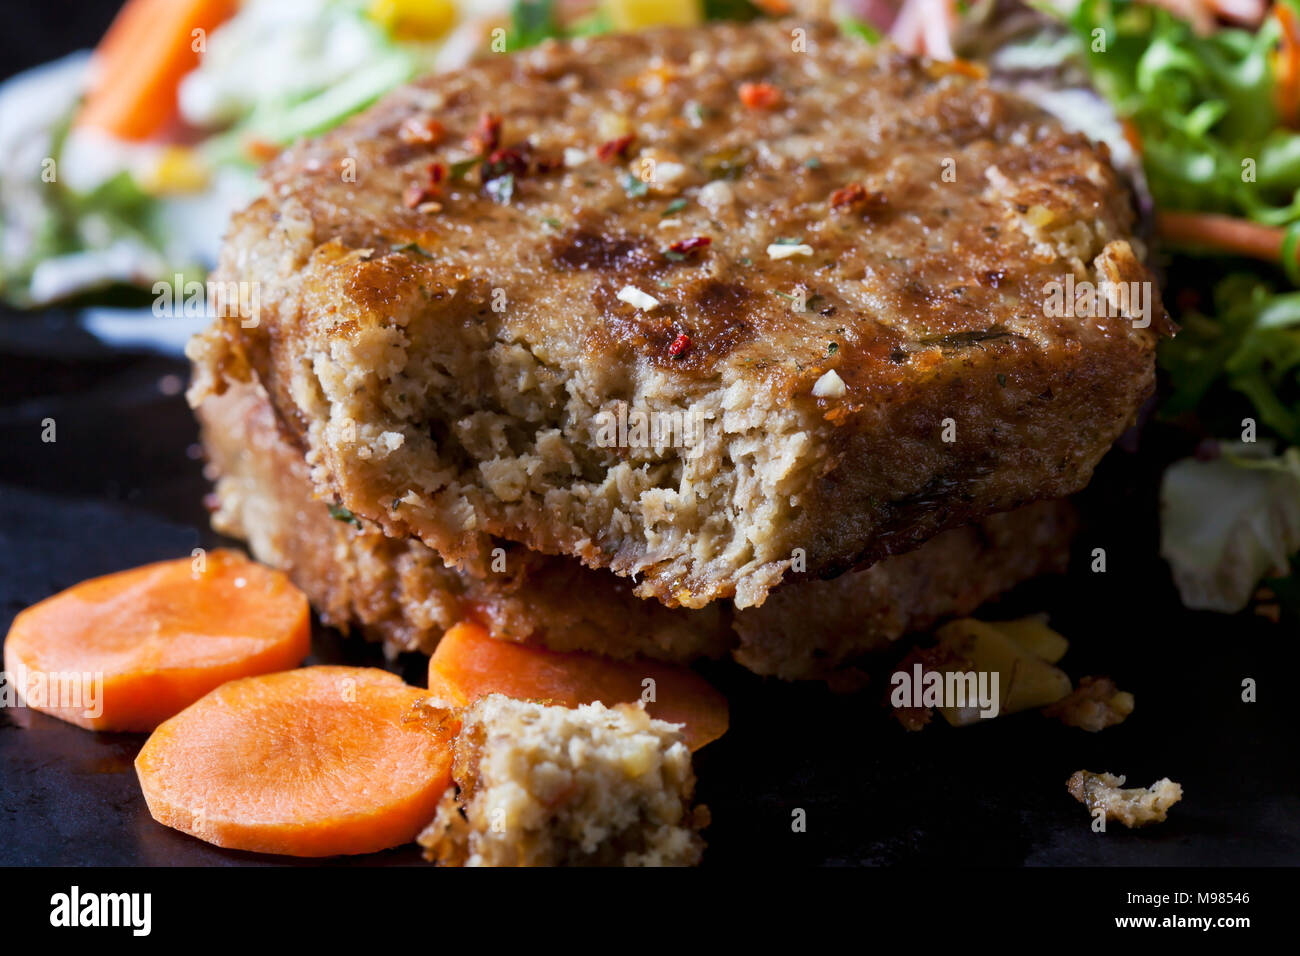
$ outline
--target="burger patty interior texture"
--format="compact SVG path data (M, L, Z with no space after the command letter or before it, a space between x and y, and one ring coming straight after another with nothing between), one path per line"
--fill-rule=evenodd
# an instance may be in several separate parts
M833 579L783 584L762 607L736 611L724 600L699 610L672 608L634 596L630 582L603 570L585 568L575 559L509 548L484 578L446 566L436 553L416 539L391 539L371 524L351 520L314 496L307 465L259 387L244 385L206 399L198 410L206 452L217 477L214 526L224 533L246 539L257 559L286 571L306 593L327 623L384 641L387 651L432 651L445 630L466 617L481 621L497 638L623 658L643 656L682 663L727 654L755 673L790 679L828 678L908 633L927 629L945 618L965 615L1026 579L1066 570L1075 518L1068 501L1043 501L942 533L915 550Z
M196 402L234 382L259 380L305 454L314 488L391 537L417 536L446 561L483 577L500 539L629 576L638 597L696 609L720 598L750 608L793 570L820 577L869 563L991 514L1077 491L1154 386L1153 350L1165 317L1156 298L1144 320L1127 301L1083 315L1050 307L1059 283L1152 283L1130 241L1134 218L1129 194L1099 148L1038 109L960 70L869 47L826 24L786 22L661 31L553 43L412 84L332 133L292 149L267 170L267 195L235 218L216 279L257 283L259 314L221 320L193 345ZM638 442L634 422L681 423L654 431Z

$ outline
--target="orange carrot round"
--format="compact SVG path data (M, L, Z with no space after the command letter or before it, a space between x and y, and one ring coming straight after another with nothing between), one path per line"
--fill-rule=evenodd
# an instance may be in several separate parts
M234 551L222 551L154 564L85 581L19 613L4 643L4 667L25 705L88 729L147 732L229 679L293 668L310 650L310 609L306 597L281 573L252 562Z
M445 632L429 662L429 691L451 703L462 707L489 693L501 693L517 699L537 700L572 707L597 701L609 706L641 700L652 687L654 700L646 699L646 709L654 718L684 725L685 740L693 751L722 736L729 726L729 712L726 698L689 668L642 660L622 661L584 653L551 651L547 649L496 639L476 623L461 622Z
M431 732L426 720L412 719L428 694L379 669L320 666L242 679L225 684L157 728L138 755L135 766L150 813L156 821L221 847L305 857L369 853L411 842L431 819L451 779L453 720L448 714L446 733Z

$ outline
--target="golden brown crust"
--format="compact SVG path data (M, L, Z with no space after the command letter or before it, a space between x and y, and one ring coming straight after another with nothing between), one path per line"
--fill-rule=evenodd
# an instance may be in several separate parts
M496 536L635 578L639 595L694 608L731 596L739 608L758 604L789 570L797 547L815 574L863 565L1000 510L1077 491L1152 388L1154 344L1165 315L1154 296L1152 327L1136 328L1130 316L1053 316L1047 306L1053 280L1151 279L1128 244L1134 214L1105 153L1035 108L969 77L838 37L830 25L806 24L809 53L792 50L790 23L659 31L550 45L410 86L340 129L291 151L269 169L269 196L235 219L220 275L261 284L261 324L252 330L225 322L197 346L201 394L226 379L257 375L312 454L314 484L398 538L413 535L482 575ZM595 415L623 403L707 413L703 442L691 452L600 448L593 438ZM430 163L454 163L488 112L501 117L500 146L526 155L493 160L519 168L508 205L494 201L480 168L442 187L439 210L410 208L402 198ZM414 151L395 134L403 120L431 113L447 132L440 146ZM783 94L777 109L747 109L735 91L753 79L771 83ZM554 167L566 148L597 153L618 128L634 138L607 158ZM881 202L832 204L835 192L855 183ZM664 254L670 243L700 236L712 241L678 260ZM660 300L648 310L618 298L629 285ZM813 385L833 370L845 389L816 398ZM800 239L812 254L780 257L779 239ZM658 172L650 185L632 179L650 161ZM671 197L688 205L665 216Z

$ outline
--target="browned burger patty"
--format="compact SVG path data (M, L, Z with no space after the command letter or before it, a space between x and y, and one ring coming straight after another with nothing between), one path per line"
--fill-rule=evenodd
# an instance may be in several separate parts
M498 637L545 644L557 650L587 650L623 657L639 654L677 662L729 652L752 671L793 679L825 676L843 663L947 617L964 615L1025 579L1064 569L1073 525L1072 509L1063 501L1042 502L942 534L918 549L830 581L793 582L776 591L763 607L733 613L725 601L700 610L674 609L635 597L629 582L605 571L587 569L571 558L544 556L514 546L503 552L504 569L481 578L446 567L433 551L418 541L389 539L369 523L358 529L342 512L313 497L308 468L258 388L239 385L199 406L204 442L219 477L214 525L221 531L248 540L256 558L286 570L308 594L326 622L346 629L353 624L393 649L431 651L445 629L466 616L481 620Z
M1077 491L1151 389L1160 304L1147 328L1130 316L1048 316L1052 283L1150 280L1128 241L1134 223L1128 196L1101 149L1033 107L964 74L839 37L832 26L785 23L674 30L556 43L411 85L338 130L290 151L268 169L268 195L235 219L217 278L257 283L261 306L255 327L230 317L194 343L195 401L233 381L260 379L307 452L315 488L394 538L414 536L482 578L499 538L629 576L638 596L696 608L722 597L753 607L801 560L815 576L863 565L999 511ZM636 434L637 415L661 430Z

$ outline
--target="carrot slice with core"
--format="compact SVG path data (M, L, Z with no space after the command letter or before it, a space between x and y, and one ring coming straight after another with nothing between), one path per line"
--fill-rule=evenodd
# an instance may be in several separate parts
M369 853L411 842L434 816L440 798L451 782L452 739L458 727L448 711L442 732L431 732L427 720L412 719L429 692L404 684L399 677L379 669L318 666L229 682L158 727L134 762L150 813L156 821L221 847L306 857Z
M646 709L652 716L673 723L684 724L684 737L693 751L722 736L728 728L729 714L726 698L688 668L646 661L622 661L579 652L563 653L493 638L479 625L463 621L445 632L429 662L429 689L455 705L464 706L489 693L501 693L517 699L539 700L571 707L598 701L608 706L618 703L633 703L647 696Z
M283 575L230 551L213 551L204 556L158 563L86 581L34 605L17 616L4 643L4 666L25 705L90 730L148 731L229 679L287 669L300 663L310 650L310 609L306 597Z

